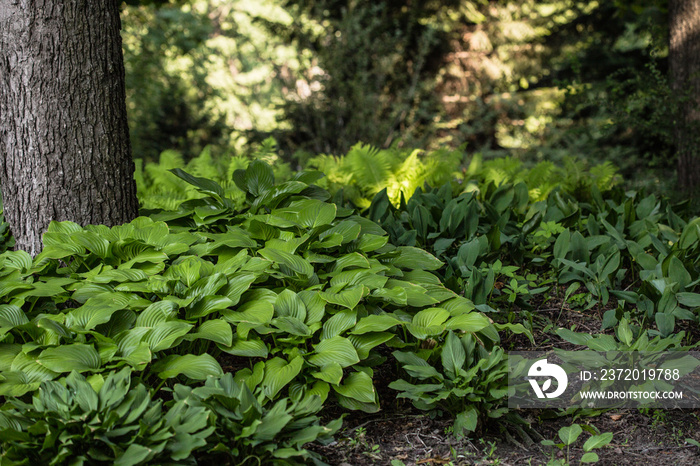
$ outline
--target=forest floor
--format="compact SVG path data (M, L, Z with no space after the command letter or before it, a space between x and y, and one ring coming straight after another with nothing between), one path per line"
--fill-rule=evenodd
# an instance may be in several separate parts
M594 426L600 433L613 432L613 440L608 446L595 450L599 457L598 465L700 465L700 449L685 439L700 442L700 409L669 410L657 409L630 409L601 411L593 417L563 417L553 410L521 410L517 412L526 423L521 430L511 423L490 419L481 431L459 440L449 433L453 420L448 416L434 419L413 407L408 400L395 399L395 392L386 387L396 376L393 366L386 364L376 369L375 378L380 401L386 400L378 414L353 412L344 418L343 428L336 436L336 441L326 446L316 446L312 449L322 454L329 464L338 466L375 465L545 465L552 460L564 460L567 464L578 465L583 452L582 446L588 436L585 432L567 453L540 443L544 439L558 440L557 433L560 428L575 423ZM546 308L538 311L540 317L558 327L572 328L575 324L577 332L600 333L602 312L572 310L550 301ZM509 350L548 350L552 348L571 349L577 348L552 333L541 332L535 335L536 348L527 339L518 336L502 345ZM700 330L693 324L683 326L692 343L700 341ZM328 420L344 411L331 409Z

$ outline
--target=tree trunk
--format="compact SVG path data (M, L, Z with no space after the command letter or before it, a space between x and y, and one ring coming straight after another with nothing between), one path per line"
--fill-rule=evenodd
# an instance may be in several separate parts
M105 224L110 226L127 222L137 215L138 207L126 114L124 69L120 33L119 0L0 0L0 178L6 218L16 239L17 247L35 255L42 249L41 236L52 220L70 220L80 224Z
M680 187L687 192L697 194L700 187L700 152L698 132L700 121L700 0L669 0L670 37L669 64L672 91L680 99L678 119L675 126L675 139L678 158L678 174Z

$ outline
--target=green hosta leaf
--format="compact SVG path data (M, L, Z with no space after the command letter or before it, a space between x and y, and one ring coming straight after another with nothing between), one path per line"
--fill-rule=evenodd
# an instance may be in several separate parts
M175 377L182 374L192 379L200 380L204 380L209 376L219 377L223 376L223 372L218 362L209 354L195 355L187 354L189 355L171 355L153 365L153 370L158 373L158 376L163 379Z
M18 271L22 272L26 272L31 268L32 264L32 258L27 252L22 250L16 251L7 251L2 255L2 259L4 259L2 263L3 268L20 270Z
M348 340L352 343L355 348L360 359L363 360L369 357L370 350L392 339L395 335L389 332L379 332L373 333L367 333L360 335L352 335L348 336Z
M343 367L347 367L359 362L360 360L354 347L348 339L338 336L327 339L323 339L320 343L315 346L314 350L315 354L308 359L310 363L320 367L326 366L332 363L336 363Z
M457 415L455 420L454 429L455 434L458 438L464 435L464 432L470 433L475 431L477 426L478 418L478 412L475 406L473 405Z
M357 320L357 311L353 309L347 309L339 312L334 315L323 324L323 329L321 337L321 340L325 340L339 335L356 324Z
M215 273L209 276L204 277L197 281L193 286L189 288L186 294L186 298L193 298L198 299L201 297L214 295L229 282L224 273Z
M212 341L228 347L232 346L233 340L233 334L231 325L227 322L221 319L213 319L204 322L198 327L195 332L185 336L185 339L189 340L202 339Z
M198 319L206 316L214 312L220 311L234 305L233 301L227 297L214 295L208 295L197 301L187 311L186 315L188 320Z
M188 288L193 286L201 277L201 270L203 263L203 259L196 257L187 257L182 260L168 269L167 274L171 275L176 278L180 279Z
M195 187L201 192L209 195L221 202L225 196L225 191L219 184L212 180L206 178L196 177L178 168L170 170L173 174Z
M193 325L182 321L166 321L156 325L144 336L143 340L148 344L151 351L156 352L165 350L175 346L180 338L189 332Z
M310 337L313 333L309 327L300 320L290 316L286 316L282 317L279 317L272 320L271 324L280 330L291 335L306 337Z
M279 294L274 305L275 314L278 316L290 316L303 322L306 318L306 308L302 299L297 294L290 290L286 289Z
M93 346L79 343L74 344L48 348L41 352L37 359L37 363L50 370L58 373L76 371L81 372L98 370L101 365L101 361L100 356Z
M617 331L618 339L622 342L629 346L632 344L634 338L633 333L628 323L627 319L622 318L618 325Z
M149 279L144 271L137 269L110 269L102 272L90 280L95 283L102 283L104 284L113 282L117 282L121 283L126 282L136 282Z
M178 309L178 305L171 301L164 300L153 303L138 315L135 326L140 327L153 327L159 323L171 320L177 317Z
M53 279L46 283L41 281L32 283L30 288L23 292L15 294L13 298L20 299L24 299L28 297L57 297L67 292L65 290L61 285L54 282L58 279Z
M662 336L666 337L670 335L673 331L675 327L675 318L673 315L660 312L655 313L655 321L658 329ZM631 344L630 342L626 344ZM619 335L623 335L622 333Z
M401 246L397 248L399 255L390 260L391 264L399 268L410 269L433 270L439 269L444 263L429 253L421 249L408 246Z
M388 314L382 314L380 315L370 315L359 320L351 333L357 335L373 332L382 332L389 329L394 326L403 324L404 322L392 315Z
M600 448L608 444L612 441L613 437L613 432L608 432L598 435L594 435L587 439L583 446L584 451L588 452L594 449Z
M681 292L676 294L676 298L679 303L685 306L692 308L700 307L700 293Z
M385 276L378 275L368 270L362 269L354 269L341 272L336 274L334 273L330 283L332 288L342 285L346 285L350 286L355 285L364 285L373 290L384 287L389 278Z
M449 331L441 353L441 359L443 367L448 373L451 373L456 376L462 368L466 360L466 354L461 342L457 336L451 331Z
M30 392L34 392L40 387L41 381L33 381L26 373L19 371L8 372L4 372L0 378L0 396L8 396L18 397Z
M342 385L333 387L336 392L342 396L356 400L362 403L375 403L376 397L376 391L370 376L363 372L353 372L346 377L344 382Z
M272 214L286 219L308 228L314 228L325 225L331 224L336 215L336 205L313 199L305 199L293 202L286 208L273 210Z
M427 288L401 280L391 279L386 284L387 288L401 287L406 293L406 302L409 306L420 307L428 306L436 304L440 301L430 296ZM455 296L450 293L447 297L451 298Z
M303 357L297 356L288 363L280 358L274 358L266 362L265 367L265 375L262 382L263 392L268 399L272 400L282 388L289 384L300 372L303 365Z
M341 365L337 362L333 362L321 367L320 371L312 373L312 376L333 385L337 385L341 382L343 375L343 370Z
M430 309L421 310L413 317L412 322L415 325L424 327L439 326L443 324L448 319L450 315L449 311L439 308L428 308Z
M322 321L325 314L325 307L326 303L322 298L319 291L313 290L304 290L297 294L302 300L307 310L306 325L312 325Z
M365 294L366 288L362 285L341 291L340 293L326 292L321 292L320 295L322 299L331 304L334 304L345 307L349 309L354 309L359 303L362 298Z
M445 330L445 325L438 325L427 327L416 325L412 323L407 323L406 328L416 339L420 340L424 340L431 336L438 335L442 334Z
M557 335L567 341L576 345L587 345L587 342L593 337L589 334L585 333L577 333L565 328L560 328L555 331Z
M223 318L229 322L234 323L239 323L243 322L268 324L272 321L274 314L274 305L268 301L258 300L254 300L245 303L237 308L236 311L227 310L222 312Z
M107 292L99 295L93 298L89 298L84 305L68 313L66 319L66 326L71 327L78 327L88 330L92 330L98 325L108 322L114 312L134 305L140 299L135 295L113 292Z
M220 349L230 354L243 357L254 358L266 358L269 353L266 344L261 340L236 340L232 346L219 346Z
M259 197L264 193L270 190L274 185L274 175L271 167L266 163L258 160L254 160L245 171L244 180L247 191L255 197Z
M340 257L336 261L333 268L333 274L342 272L345 268L356 268L369 269L370 267L369 261L363 256L356 252L354 252Z
M12 363L15 358L22 350L22 346L18 344L0 343L0 372L10 371L11 369Z
M371 295L374 297L379 298L394 304L402 306L408 305L407 304L408 299L406 289L396 286L392 288L380 288L373 291Z
M28 319L23 311L17 306L13 305L8 305L4 304L0 306L0 328L12 328L20 326L29 323L29 319Z
M387 244L388 240L388 236L380 236L372 234L365 234L359 237L357 248L365 253L369 252L374 251L383 247Z
M261 256L278 264L284 265L288 267L293 271L305 276L310 277L314 274L314 269L312 265L302 257L278 250L274 249L262 248L258 252Z
M468 313L459 315L448 320L445 325L448 330L455 330L467 332L477 332L482 330L490 325L489 319L483 314L476 312L470 312Z
M357 223L351 220L344 220L319 235L319 240L323 241L330 236L340 234L342 238L341 245L357 239L359 237L361 230L361 226Z
M568 427L562 427L558 432L559 437L565 445L572 445L578 438L582 432L581 426L577 424L574 424Z

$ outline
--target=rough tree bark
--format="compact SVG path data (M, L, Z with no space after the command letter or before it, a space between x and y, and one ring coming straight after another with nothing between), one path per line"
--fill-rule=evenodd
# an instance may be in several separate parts
M669 64L672 89L675 95L680 97L679 119L676 123L674 136L678 158L678 173L680 187L687 192L698 194L700 187L700 140L698 133L700 122L700 0L669 0L670 37Z
M137 215L138 209L126 114L124 69L120 33L119 0L0 0L0 178L6 218L16 239L17 247L34 255L41 251L41 236L52 220L70 220L80 224L98 224L114 225L128 222Z

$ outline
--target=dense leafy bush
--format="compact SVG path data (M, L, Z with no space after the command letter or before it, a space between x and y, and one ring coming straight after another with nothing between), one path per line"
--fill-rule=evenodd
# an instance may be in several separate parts
M451 185L419 192L397 209L390 203L385 191L376 195L367 215L385 228L394 244L425 248L446 262L438 272L450 288L470 299L482 310L516 305L527 309L531 297L556 285L568 285L564 299L578 299L585 309L607 305L612 294L618 301L618 308L605 311L604 328L612 327L622 318L633 318L644 328L654 327L665 337L673 332L676 319L698 320L695 311L700 305L700 294L695 293L700 277L698 219L686 223L667 201L638 193L613 190L603 196L596 185L589 186L586 194L576 190L580 200L560 189L553 190L544 200L531 203L529 186L522 182L517 184L487 185L484 189L453 196ZM634 334L639 336L639 328L635 327ZM628 290L633 283L635 291Z
M232 180L245 192L245 207L240 211L218 183L176 169L173 173L194 186L202 197L184 202L177 211L165 211L111 229L101 225L82 227L70 222L52 223L44 237L45 249L33 260L23 251L0 254L0 333L0 393L7 397L20 397L40 389L72 372L98 374L123 367L132 368L144 384L171 387L175 379L192 382L223 377L222 358L230 357L250 367L236 371L236 383L219 381L226 395L247 398L246 389L256 401L242 412L257 408L263 425L268 418L272 430L289 439L288 456L304 455L302 445L338 427L320 428L312 418L288 424L282 421L295 412L313 414L330 394L344 408L376 412L381 406L372 380L375 367L386 359L380 345L416 352L429 341L439 345L455 333L472 335L480 352L497 351L498 329L466 299L443 287L430 271L441 267L441 261L414 246L391 246L384 231L371 221L326 201L330 194L313 184L322 174L304 171L277 185L271 167L256 160L245 170L235 170ZM231 403L205 396L220 419L239 416ZM272 453L271 445L256 441L249 445L257 454ZM462 382L466 386L480 383L480 373ZM176 400L185 397L188 389L174 387ZM230 435L217 426L218 443ZM263 416L268 406L275 415ZM212 393L193 389L192 394ZM465 426L473 431L475 422Z
M152 399L148 389L142 383L131 388L130 371L126 368L117 373L112 371L104 380L100 375L87 380L75 371L66 377L63 384L56 381L44 381L34 397L32 405L12 398L0 413L0 425L3 441L3 464L101 464L130 465L147 463L192 460L194 450L206 445L206 439L214 430L208 426L209 412L202 407L189 405L186 400L175 401L164 411L162 401Z

